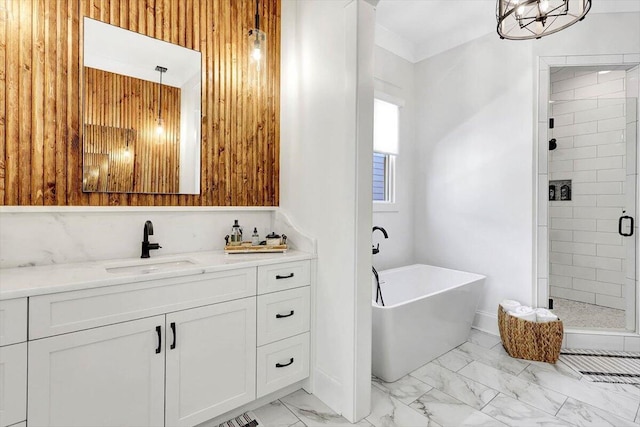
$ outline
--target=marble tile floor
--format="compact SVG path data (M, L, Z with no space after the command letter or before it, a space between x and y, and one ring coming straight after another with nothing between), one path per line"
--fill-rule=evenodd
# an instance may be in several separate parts
M554 309L552 310L563 322L565 328L612 329L621 330L625 330L625 311L591 304L554 297Z
M513 359L506 354L498 337L473 330L467 342L393 383L387 383L372 377L372 412L356 425L371 427L456 426L601 426L630 427L640 425L640 387L629 385L592 383L560 361L556 365ZM300 390L253 411L266 427L352 426L346 419L332 411L317 398Z

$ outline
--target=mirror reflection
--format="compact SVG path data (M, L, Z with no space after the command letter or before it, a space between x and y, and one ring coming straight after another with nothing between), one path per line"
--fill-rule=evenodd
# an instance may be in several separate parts
M199 52L130 31L89 18L84 18L83 77L83 192L187 194L200 194L201 71L201 56Z

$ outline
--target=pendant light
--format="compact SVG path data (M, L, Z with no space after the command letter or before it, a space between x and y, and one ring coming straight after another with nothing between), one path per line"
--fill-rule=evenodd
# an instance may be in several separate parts
M259 0L256 0L255 19L255 28L250 29L249 32L250 57L251 61L256 63L259 70L262 62L263 62L266 55L266 34L262 31L260 29Z
M158 65L154 69L160 73L159 84L159 93L158 114L156 133L159 135L163 133L163 123L161 114L162 98L162 79L163 73L167 72L167 68Z
M532 39L538 39L544 36L555 33L564 29L583 19L589 11L591 6L591 0L497 0L497 31L501 39L521 40Z

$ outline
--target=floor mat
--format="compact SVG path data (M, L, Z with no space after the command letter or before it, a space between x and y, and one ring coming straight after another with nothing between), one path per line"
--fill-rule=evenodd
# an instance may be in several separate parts
M254 427L263 425L252 412L246 412L232 419L218 425L218 427Z
M586 377L591 381L596 382L618 383L631 384L640 384L640 353L622 352L591 350L579 350L565 349L561 351L560 358L563 362Z

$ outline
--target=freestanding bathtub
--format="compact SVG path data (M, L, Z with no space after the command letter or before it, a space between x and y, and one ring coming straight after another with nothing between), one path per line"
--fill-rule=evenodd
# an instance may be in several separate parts
M417 264L378 272L385 307L375 302L376 290L375 278L373 282L373 316L372 369L374 375L387 382L393 382L466 341L468 338L485 277L481 275L422 264Z

